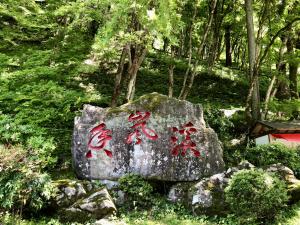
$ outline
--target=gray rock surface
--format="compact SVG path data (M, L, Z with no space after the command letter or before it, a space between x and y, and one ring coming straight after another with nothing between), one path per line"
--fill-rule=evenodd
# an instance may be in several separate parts
M102 108L89 105L85 105L81 116L75 118L72 153L75 170L79 178L89 179L116 180L125 174L130 173L138 174L146 178L167 181L192 181L221 172L224 168L223 153L220 143L216 134L211 128L207 128L203 116L203 110L201 105L195 105L186 101L182 101L155 93L143 96L135 101L116 108ZM191 121L198 132L191 134L191 139L202 153L202 157L196 157L188 150L185 157L179 156L174 156L171 154L172 146L170 139L173 134L172 127L179 127ZM133 130L131 127L133 124L127 120L131 113L136 113L136 111L145 112L150 112L151 116L147 121L147 128L153 129L158 136L157 140L148 139L144 134L141 136L142 142L139 144L132 143L127 145L126 140L128 136ZM88 142L90 138L90 131L101 123L105 123L107 129L112 131L112 140L104 147L112 152L112 158L108 157L103 150L98 151L92 150L92 157L87 159L86 155L88 150Z
M57 210L60 216L63 221L71 221L86 222L87 220L92 218L97 219L113 215L116 211L116 208L114 203L106 188L99 186L95 183L87 181L62 180L54 182L58 190L56 197L52 201L52 207Z
M197 182L183 182L178 183L171 187L168 195L168 199L173 202L179 202L183 204L192 210L194 214L199 215L205 214L210 215L225 215L228 211L228 207L225 201L225 194L224 190L228 185L231 178L235 173L241 170L250 170L256 167L247 161L243 161L236 167L229 168L225 171L206 178L204 178ZM291 202L295 202L300 200L300 181L295 176L292 170L286 167L281 164L274 164L265 169L266 172L273 173L277 175L281 179L287 183L288 191L291 197Z
M209 177L201 179L200 181L192 183L179 183L173 186L170 190L168 196L169 200L173 202L179 202L183 204L192 210L194 214L199 215L205 214L210 215L216 215L214 214L222 215L227 213L228 209L227 205L225 202L225 197L224 190L227 186L232 175L238 171L244 169L250 169L255 167L252 164L246 161L242 161L237 167L229 168L228 170L221 173L215 174Z
M285 181L288 187L288 191L291 197L290 200L290 202L296 202L300 200L300 180L296 178L293 171L289 168L285 166L280 163L276 164L274 164L268 167L266 170L268 172L276 173L281 179Z

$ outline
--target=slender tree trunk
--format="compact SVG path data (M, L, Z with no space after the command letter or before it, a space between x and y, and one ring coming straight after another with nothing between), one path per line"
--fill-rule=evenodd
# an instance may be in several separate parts
M126 55L127 50L125 46L122 51L122 53L119 62L118 68L115 79L114 90L112 97L111 103L111 107L115 107L117 104L117 100L120 94L121 88L122 74L123 76L124 71L124 67Z
M221 44L222 37L221 32L221 27L223 20L223 15L219 16L218 13L222 14L223 12L223 10L220 12L215 11L214 16L213 36L213 40L210 47L210 51L208 63L209 67L208 70L211 71L212 71L212 67L213 67L217 59L218 54ZM218 8L217 6L216 8Z
M256 50L254 30L252 0L245 0L246 22L247 29L248 45L249 70L250 85L246 103L246 114L248 122L248 123L252 125L255 121L260 119L260 104L259 93L258 72L256 67L255 69L256 59Z
M193 25L196 15L197 10L196 9L196 5L194 8L193 16L191 21L191 25L189 31L189 36L188 59L188 66L184 76L184 78L181 91L178 98L180 99L182 96L184 89L185 88L187 79L190 71L192 56L192 37Z
M136 63L133 64L132 72L130 74L130 79L128 85L126 97L127 102L128 102L134 98L135 88L136 80L138 69L138 67Z
M222 53L224 50L225 44L223 44L223 36L225 36L221 34L218 45L218 50L215 58L215 62L220 60L220 57Z
M265 99L265 104L262 118L265 119L267 119L268 108L270 100L273 98L277 91L277 87L276 86L274 90L274 87L277 80L277 73L275 73L272 78L270 83L268 87ZM279 52L278 61L276 67L277 71L280 72L280 68L281 70L283 64L284 64L282 60L283 59L285 44L286 46L286 38L283 36L281 39L282 41Z
M198 58L194 63L192 72L190 76L189 83L187 86L181 87L183 88L182 93L183 93L180 99L185 100L189 92L192 87L196 73L199 60L202 60L203 56L203 53L206 40L207 40L208 34L210 30L213 18L217 3L217 0L214 0L212 3L212 7L207 25L199 47L197 52Z
M232 66L232 57L231 53L232 55L231 42L231 28L230 26L226 26L225 29L225 38L226 54L226 62L225 66L228 67Z
M171 97L169 98L173 97L173 93L174 79L174 70L175 66L173 62L169 65L168 69L169 73L169 82L168 93L168 97ZM172 47L171 48L171 55L173 61L174 55L174 51Z
M138 49L135 49L133 56L134 54L134 58L132 59L132 63L129 69L128 73L130 78L128 84L126 96L127 103L128 102L131 100L133 100L135 92L135 85L136 81L137 73L145 57L147 51L145 47L139 47L142 48L139 53Z
M283 35L281 36L282 44L282 45L279 52L281 59L280 57L280 61L278 61L276 66L278 73L283 79L279 79L278 82L277 86L277 90L276 94L277 98L282 99L288 99L290 98L290 94L289 87L287 81L288 80L287 73L287 63L282 60L283 56L283 55L286 51L285 48L287 45L287 37Z
M169 40L166 38L164 38L163 43L164 43L163 46L163 51L166 52L169 45Z
M290 93L291 97L295 98L299 98L298 91L297 81L297 77L298 63L294 60L289 62L289 77L290 83L289 87L290 89ZM291 55L295 54L294 53L294 40L291 38L293 37L288 37L287 43L286 44L287 48L287 52Z
M263 119L267 119L268 108L271 97L272 91L277 78L275 74L274 74L272 78L267 91L265 100L265 104L263 113L262 117Z
M282 63L279 68L278 70L279 74L280 72L281 78L278 84L278 89L276 97L279 99L288 99L292 96L290 96L290 92L288 82L287 68L287 64L286 63Z

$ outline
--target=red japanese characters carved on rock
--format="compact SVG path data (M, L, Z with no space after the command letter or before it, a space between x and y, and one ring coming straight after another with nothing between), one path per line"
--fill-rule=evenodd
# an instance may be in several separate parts
M142 112L138 111L134 114L132 114L128 117L128 121L133 123L133 126L130 127L135 130L129 134L127 138L127 144L131 144L131 143L135 142L135 144L140 144L142 141L141 137L143 133L148 139L152 140L156 140L158 137L158 136L153 129L147 128L147 121L150 117L151 113L149 112Z
M112 138L112 134L111 130L107 129L105 129L106 127L105 123L102 123L97 126L93 128L90 132L90 138L88 142L88 147L89 151L86 153L86 157L89 158L93 157L92 156L92 154L91 150L95 150L98 151L103 150L106 154L107 156L112 157L112 152L106 149L105 148L105 147L107 144Z
M182 156L186 156L187 151L190 149L195 157L200 157L200 153L197 149L196 143L191 140L191 137L192 133L196 133L197 129L193 127L193 123L189 122L181 127L180 129L176 127L172 127L173 136L171 136L172 150L171 152L173 156L178 156L179 154Z

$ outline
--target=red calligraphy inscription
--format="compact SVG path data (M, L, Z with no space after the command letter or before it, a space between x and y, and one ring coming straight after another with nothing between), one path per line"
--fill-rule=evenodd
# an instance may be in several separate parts
M86 153L86 157L89 158L93 157L92 156L92 154L91 150L95 150L98 151L103 150L106 154L108 156L111 158L112 156L112 152L106 149L105 148L105 147L107 144L112 138L111 134L112 134L111 130L105 129L106 127L105 123L102 123L97 126L93 128L90 132L90 138L88 142L88 147L89 151Z
M134 124L130 127L135 130L129 134L127 138L127 144L131 144L131 143L135 142L135 144L140 144L142 141L141 137L143 133L148 139L152 140L156 140L158 137L158 136L153 129L147 128L147 121L150 117L151 113L149 112L142 112L138 111L134 114L131 114L128 119L128 121L133 123Z
M200 153L197 149L196 143L191 140L191 134L197 132L197 131L196 127L195 129L193 123L190 122L184 125L179 129L176 127L172 127L172 131L175 135L171 136L172 150L171 152L173 156L177 156L180 154L183 156L185 156L188 149L193 153L195 157L200 157Z

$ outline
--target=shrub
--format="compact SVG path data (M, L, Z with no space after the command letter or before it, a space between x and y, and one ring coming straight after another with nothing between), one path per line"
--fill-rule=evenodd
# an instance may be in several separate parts
M43 129L37 126L31 125L23 125L20 121L16 120L11 116L3 114L2 115L0 111L0 143L3 143L9 146L18 144L23 146L27 149L30 156L32 160L36 160L40 161L40 165L44 167L53 167L56 162L56 158L54 154L56 149L56 144L53 137L48 137Z
M279 210L285 205L288 200L287 189L284 182L279 180L278 178L262 171L263 170L242 170L233 175L232 179L230 180L229 185L225 190L225 195L226 201L229 205L232 212L241 217L241 218L253 220L257 219L260 220L268 220L273 219Z
M247 148L245 152L245 159L249 161L255 165L259 167L267 166L273 164L277 163L281 163L286 166L290 168L296 172L296 175L300 170L300 155L298 150L291 148L279 143L275 143L277 144L272 144L260 145L255 147Z
M23 219L20 215L14 214L12 214L8 212L0 212L0 224L11 225L68 225L72 223L67 223L62 224L57 218L49 218L45 217L45 218L29 219ZM71 224L75 225L74 223Z
M218 135L221 140L230 139L230 138L232 134L233 124L228 117L226 117L222 111L218 109L207 107L206 106L204 113L205 120L209 125L210 127L214 129L214 130Z
M135 208L138 206L142 207L151 205L152 203L152 198L151 196L153 192L153 187L146 181L141 177L137 175L132 174L128 174L119 179L120 186L119 184L119 186L120 190L124 192L126 197L127 202L127 206L131 208Z
M12 210L29 211L36 211L42 208L47 200L51 197L55 190L52 185L50 177L47 173L43 173L41 170L43 166L40 161L33 159L37 158L29 154L29 152L18 146L17 147L13 146L8 147L0 146L0 209Z

